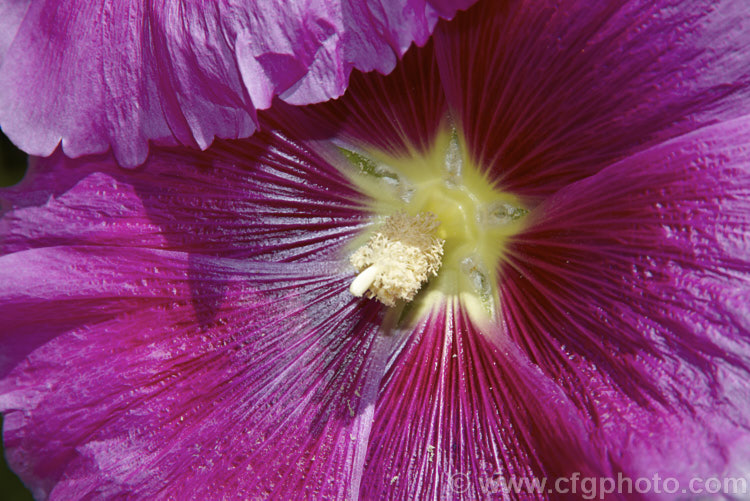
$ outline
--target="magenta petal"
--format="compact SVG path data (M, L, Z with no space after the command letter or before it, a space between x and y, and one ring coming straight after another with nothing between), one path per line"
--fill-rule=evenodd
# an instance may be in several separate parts
M337 254L362 221L359 196L330 163L276 132L246 140L219 144L205 153L158 149L144 169L128 172L118 168L110 155L71 160L59 153L37 161L25 182L3 194L7 199L0 225L0 315L2 319L0 369L0 408L5 414L5 441L9 463L39 498L134 497L142 499L200 497L290 498L304 489L332 499L350 498L358 490L378 387L390 349L387 341L376 338L382 308L356 299L347 291L352 273Z
M0 66L2 65L3 59L5 54L13 40L22 21L23 17L32 0L6 0L0 4Z
M118 168L110 156L71 160L58 153L51 158L35 160L26 179L16 188L2 190L7 212L0 219L0 255L36 248L89 245L94 258L99 247L164 249L191 253L190 263L199 254L274 261L313 260L339 260L344 245L366 220L359 203L361 198L334 167L310 151L278 134L264 133L248 140L218 144L207 153L157 150L144 170L126 172ZM0 357L0 375L4 374L33 349L76 323L72 320L49 324L40 330L38 314L18 315L19 330L0 332L0 336L9 346ZM12 291L17 284L13 274L19 266L8 264L1 286ZM189 270L190 285L199 297L204 283L193 276L201 272L197 261ZM49 313L63 318L78 305L72 304L59 312ZM203 310L201 322L213 321L208 307ZM111 304L107 308L123 309L131 306Z
M73 157L112 150L119 163L132 167L145 161L149 141L169 145L178 143L206 148L216 138L248 137L257 127L256 110L268 108L275 95L295 105L323 101L343 94L352 69L390 71L412 42L423 45L440 17L451 17L458 8L466 8L473 0L448 3L425 0L319 1L302 3L281 1L265 2L237 1L220 7L184 0L157 4L132 0L111 5L101 1L60 4L46 0L35 0L24 10L26 4L17 0L3 7L3 30L0 47L5 52L0 71L0 127L23 150L36 155L50 155L60 142L66 154Z
M549 195L569 183L595 173L605 165L664 140L715 121L741 116L750 110L750 27L746 22L747 4L733 0L627 0L594 2L586 0L485 1L436 31L436 52L449 103L456 112L473 157L506 188L534 199Z
M235 257L287 260L337 258L342 247L365 223L362 197L336 168L313 152L277 133L261 133L248 140L218 143L206 152L157 149L143 170L123 172L109 156L71 160L58 153L49 159L37 160L26 181L4 193L10 207L16 207L0 221L0 249L7 253L32 247L82 244L141 246Z
M552 380L546 378L521 355L500 330L475 326L460 306L451 304L437 309L411 332L405 333L404 345L386 376L375 414L362 489L363 497L370 499L486 499L504 493L502 481L514 478L553 478L577 472L586 475L604 475L599 456L588 444L581 416ZM528 495L528 499L547 499L546 489L540 496Z
M656 470L671 476L727 473L727 460L737 454L745 462L750 451L736 446L749 438L750 423L750 322L750 240L750 116L704 128L634 155L558 192L532 212L528 229L515 238L500 277L504 319L513 338L547 374L563 382L571 398L588 411L598 425L595 440L621 468L641 474Z
M81 499L86 497L187 498L291 498L304 489L330 499L344 499L358 484L377 390L388 350L376 341L380 309L373 303L362 305L347 292L348 276L337 273L335 263L273 265L243 260L199 258L199 274L189 275L196 263L181 253L140 249L71 247L30 250L0 258L0 273L21 278L14 287L0 288L4 335L20 337L29 326L63 332L35 351L0 383L0 408L5 414L5 444L9 463L39 498ZM221 305L210 325L199 325L200 309L218 299ZM199 298L190 280L203 282Z
M393 72L385 76L375 73L356 73L352 75L346 94L339 99L321 104L297 108L277 105L269 114L287 129L296 130L309 137L330 138L361 148L371 148L397 157L417 151L428 151L441 125L445 121L447 112L446 103L434 54L432 42L409 51Z

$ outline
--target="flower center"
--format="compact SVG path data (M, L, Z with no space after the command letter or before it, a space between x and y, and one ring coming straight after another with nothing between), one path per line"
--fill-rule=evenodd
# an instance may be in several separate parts
M355 241L350 260L359 273L350 290L357 296L366 295L392 307L400 300L426 307L445 296L458 296L470 310L492 316L496 312L498 301L496 274L502 257L507 239L521 229L526 211L515 196L497 189L481 170L467 162L455 130L440 133L431 151L425 154L413 152L402 158L394 158L375 151L355 151L349 147L339 149L349 161L344 170L370 201L370 208L381 222Z
M361 247L351 256L350 261L360 273L352 283L350 290L355 296L361 296L367 293L368 297L374 297L386 305L394 306L397 299L411 301L424 282L428 280L429 275L436 275L441 263L444 240L435 237L435 232L439 225L432 213L420 213L413 217L403 213L398 213L387 218L381 229L371 237L367 245Z

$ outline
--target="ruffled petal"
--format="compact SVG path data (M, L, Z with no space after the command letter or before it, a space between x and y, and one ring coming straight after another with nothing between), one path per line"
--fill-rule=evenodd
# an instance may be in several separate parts
M289 498L304 490L314 497L345 499L358 486L378 386L389 351L376 340L381 310L373 303L361 304L347 292L349 276L337 271L338 263L276 265L243 260L197 257L175 252L100 246L26 250L0 258L0 308L4 322L3 335L18 339L30 328L55 331L56 337L35 351L0 383L0 408L5 414L6 455L12 467L39 498L76 499L128 495L142 499L181 498ZM209 325L202 321L201 309L220 301ZM202 281L199 290L190 281Z
M204 149L216 138L248 137L257 127L256 110L268 108L275 95L293 104L320 102L343 94L352 68L388 73L413 41L423 46L440 17L450 17L475 1L396 0L287 2L278 0L263 3L239 0L217 5L181 0L161 4L136 0L111 4L100 1L60 4L47 0L9 2L0 47L5 52L0 71L0 127L16 144L31 154L47 156L61 143L64 153L73 157L112 150L119 163L126 166L140 165L148 154L148 143L194 145Z
M495 327L476 327L460 306L451 302L437 308L411 332L401 332L403 345L386 376L376 410L362 486L363 497L367 499L485 499L512 495L510 481L544 481L578 472L590 476L606 475L607 470L597 452L589 447L581 416L552 380L545 378L508 340L505 334ZM547 487L522 489L513 499L548 499Z
M446 118L447 108L434 53L433 43L429 42L424 46L407 52L394 71L386 76L375 73L353 73L347 91L340 99L320 104L297 108L275 105L268 116L287 130L294 130L302 137L328 139L335 138L338 143L361 150L368 150L397 157L428 151Z
M750 24L746 23L747 3L736 0L625 0L598 2L583 0L512 0L501 2L485 1L436 30L435 43L441 74L450 105L454 109L473 157L479 165L489 170L503 188L525 196L533 203L575 180L591 175L606 165L662 141L710 123L744 115L750 111Z
M532 212L528 229L514 238L500 276L503 317L511 335L535 364L566 386L568 395L591 416L597 430L592 439L625 471L650 477L654 471L677 478L725 474L735 465L748 463L750 428L750 308L750 116L698 130L632 156L558 192Z

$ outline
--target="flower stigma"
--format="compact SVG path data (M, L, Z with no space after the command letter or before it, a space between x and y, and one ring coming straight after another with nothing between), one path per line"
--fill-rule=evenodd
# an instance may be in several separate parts
M498 188L483 171L471 162L462 145L457 130L445 127L428 151L411 151L401 157L339 145L339 150L347 160L343 170L369 201L369 209L380 223L358 237L350 248L350 261L358 273L350 288L351 294L375 299L389 306L395 306L402 300L417 316L438 303L457 296L472 316L484 318L494 317L499 305L497 276L508 239L522 229L527 211L517 197Z
M400 212L387 218L380 230L371 237L367 245L360 247L350 258L352 265L360 272L351 285L350 290L353 295L360 297L366 293L368 297L372 297L389 306L395 306L397 298L410 302L430 275L436 276L441 263L444 241L434 236L439 224L433 213L420 213L415 216Z

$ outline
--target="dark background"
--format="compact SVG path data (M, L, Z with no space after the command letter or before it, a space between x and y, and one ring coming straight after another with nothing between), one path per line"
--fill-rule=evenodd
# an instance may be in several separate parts
M21 180L25 171L27 162L27 156L13 145L0 130L0 187L14 184Z
M0 187L14 184L21 180L26 169L27 161L26 155L13 146L11 142L0 132ZM23 501L32 500L32 497L20 481L17 476L10 471L5 461L4 451L2 440L0 440L0 500L5 501ZM2 417L0 417L0 428L2 428Z

